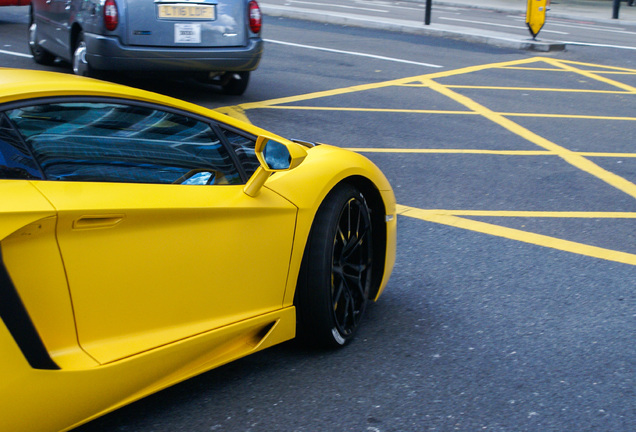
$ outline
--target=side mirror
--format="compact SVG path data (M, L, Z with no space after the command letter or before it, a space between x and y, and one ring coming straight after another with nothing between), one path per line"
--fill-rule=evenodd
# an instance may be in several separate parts
M256 142L255 151L257 157L260 163L259 167L245 186L244 191L247 195L254 197L257 196L261 188L272 173L282 171L286 171L295 168L304 160L307 155L306 151L303 147L292 142L281 142L266 136L259 136Z
M256 152L257 156L262 165L264 165L271 170L286 170L291 168L291 155L287 147L277 141L269 140L264 146L262 152Z

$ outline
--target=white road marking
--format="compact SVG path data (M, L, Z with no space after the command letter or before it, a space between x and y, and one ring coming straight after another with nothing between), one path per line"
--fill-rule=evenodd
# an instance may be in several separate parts
M445 20L461 22L491 26L508 28L521 29L528 30L524 27L521 27L517 25L510 25L493 23L481 21L468 20L456 18L444 17L439 17L440 20ZM543 29L542 32L546 32L566 35L570 33L564 32L554 31Z
M273 40L269 39L265 39L266 42L277 44L321 51L357 56L371 58L381 60L410 64L434 68L442 68L443 66L434 64L394 58L363 53L339 50L329 48L306 45L288 42Z
M588 46L596 47L609 48L623 49L628 50L636 50L636 46L626 46L616 45L604 44L588 43L584 42L568 41L561 42L567 45Z
M389 11L387 10L364 8L357 6L350 6L334 4L322 3L303 1L290 0L287 4L301 4L318 6L323 7L341 8L346 9L364 10L374 12L388 13Z
M4 54L11 55L15 56L28 58L32 58L32 55L28 54L19 53L10 51L2 50L0 50L0 54Z

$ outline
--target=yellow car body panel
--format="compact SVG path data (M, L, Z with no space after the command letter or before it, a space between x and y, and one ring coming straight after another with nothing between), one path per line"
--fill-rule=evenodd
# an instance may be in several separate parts
M3 259L6 266L11 269L10 275L15 285L21 287L20 294L23 303L27 304L31 319L53 361L62 368L72 368L92 366L98 364L81 350L77 340L75 322L73 318L73 308L68 290L65 270L60 256L55 233L56 217L49 217L27 225L1 241ZM27 263L38 263L36 269Z
M188 378L292 338L295 331L295 311L293 307L284 309L199 335L107 365L77 370L39 370L30 368L19 349L15 348L11 335L0 325L0 355L3 367L0 371L0 413L2 420L2 430L38 432L66 431L132 402Z
M0 199L0 214L2 218L0 221L0 239L4 238L26 225L48 217L55 216L56 212L53 206L28 182L17 182L9 180L0 180L0 190L2 194L2 199Z
M40 181L35 185L56 207L59 215L58 240L65 263L81 346L100 363L107 363L196 334L279 309L283 303L283 286L277 285L286 280L295 225L296 208L277 194L267 190L254 199L244 194L241 185L212 187L171 185L66 182ZM246 250L259 259L243 259ZM211 262L223 264L211 268Z
M244 184L211 186L35 180L0 180L0 294L14 291L54 367L34 367L23 345L28 336L18 335L9 324L0 322L0 417L3 430L65 431L187 378L296 336L295 290L309 234L320 204L340 182L351 182L363 191L379 220L377 249L381 259L373 300L383 292L394 264L396 247L396 205L393 191L381 171L364 156L332 146L320 145L289 152L298 166L272 174L262 166L247 183L252 185L247 195ZM106 97L115 100L145 102L199 115L259 137L266 136L291 148L299 144L205 108L160 95L115 84L70 75L0 68L0 117L7 103L54 97Z
M20 293L23 302L29 305L31 318L52 358L60 365L66 365L79 363L83 365L94 363L80 350L77 341L73 312L66 282L66 275L60 257L55 235L56 219L56 212L49 202L28 182L4 181L0 180L0 244L4 263L11 270L10 275L15 285L25 287ZM39 263L36 269L30 263Z

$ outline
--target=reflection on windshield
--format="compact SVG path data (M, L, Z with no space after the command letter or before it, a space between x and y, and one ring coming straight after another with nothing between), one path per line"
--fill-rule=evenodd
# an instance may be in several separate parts
M200 172L190 177L181 183L181 184L186 185L205 185L209 183L213 175L211 172Z
M54 103L15 109L7 113L25 139L48 179L55 180L148 183L172 183L193 169L222 173L229 184L237 184L242 182L240 175L230 155L208 124L186 116L145 107L106 103Z

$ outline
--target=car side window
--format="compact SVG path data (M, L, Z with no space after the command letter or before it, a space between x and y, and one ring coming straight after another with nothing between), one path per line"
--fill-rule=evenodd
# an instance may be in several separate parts
M4 115L0 112L0 179L41 179L42 176L37 166L30 153L20 138L15 132Z
M260 165L255 152L255 140L223 127L220 128L224 136L230 144L237 158L243 167L248 177L252 175Z
M115 182L168 184L172 183L195 184L242 184L240 174L229 153L208 124L190 117L143 106L101 102L46 103L7 111L8 116L23 137L44 173L46 179L68 181Z

